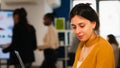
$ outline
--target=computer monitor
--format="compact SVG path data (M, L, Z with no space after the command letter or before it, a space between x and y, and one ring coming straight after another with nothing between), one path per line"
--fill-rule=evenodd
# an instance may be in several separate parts
M3 48L7 45L5 44L10 44L12 39L12 31L14 24L12 14L13 16L13 11L11 10L0 10L0 59L8 59L9 57L9 53L4 53L2 52L2 48Z

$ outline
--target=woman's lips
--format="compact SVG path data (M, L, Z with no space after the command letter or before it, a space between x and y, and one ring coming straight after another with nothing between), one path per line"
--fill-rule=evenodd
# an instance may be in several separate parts
M84 37L82 36L78 36L79 39L82 39Z

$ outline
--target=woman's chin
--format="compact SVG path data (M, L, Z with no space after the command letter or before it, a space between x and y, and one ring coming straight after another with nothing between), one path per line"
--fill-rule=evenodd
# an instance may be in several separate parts
M87 41L85 39L81 38L78 39L82 42Z

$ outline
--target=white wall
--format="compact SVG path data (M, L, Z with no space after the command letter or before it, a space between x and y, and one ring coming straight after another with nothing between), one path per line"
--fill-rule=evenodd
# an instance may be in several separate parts
M37 3L29 4L22 3L20 4L14 4L16 3L11 4L7 4L3 1L5 0L2 0L2 4L1 8L4 9L8 9L13 10L20 7L24 7L28 13L28 20L30 23L31 24L35 27L37 36L37 44L39 45L43 43L43 40L42 42L44 34L46 30L46 27L44 27L43 22L42 18L43 20L43 15L48 12L52 12L52 10L47 3L46 0L33 0ZM44 58L43 56L43 52L38 50L35 51L35 56L36 60L34 64L35 65L40 65L42 62Z
M112 34L115 35L120 45L120 7L119 9L120 5L120 2L118 1L100 1L99 7L100 6L99 8L100 12L99 10L100 16L99 14L100 18L100 35L104 37L104 38L108 38L107 37L108 34Z

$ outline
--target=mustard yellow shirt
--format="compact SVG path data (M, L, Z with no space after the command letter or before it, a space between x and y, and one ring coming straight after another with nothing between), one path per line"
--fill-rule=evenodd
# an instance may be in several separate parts
M99 36L93 40L89 41L84 45L89 46L96 44L95 45L91 51L87 56L80 66L79 68L115 68L114 54L111 46L106 40ZM76 68L77 64L78 61L80 56L81 50L84 44L84 42L80 42L80 44L77 49L74 63L72 68Z

